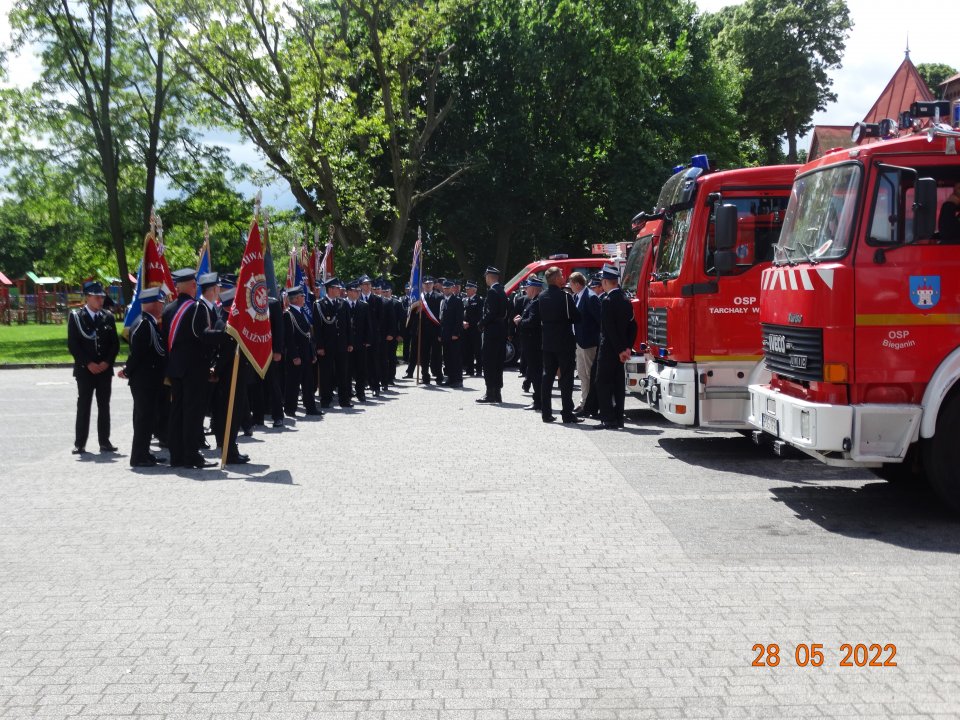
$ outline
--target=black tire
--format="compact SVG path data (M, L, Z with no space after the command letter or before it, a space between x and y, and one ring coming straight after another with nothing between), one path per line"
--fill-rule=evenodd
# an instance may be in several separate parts
M924 469L919 444L915 443L909 449L903 463L885 463L879 468L875 468L871 471L882 479L902 487L925 487Z
M517 358L516 350L512 341L508 340L505 343L505 353L504 366L509 367L513 365Z
M934 437L923 441L923 462L928 482L935 493L956 512L960 512L960 442L956 441L960 433L960 393L952 391L941 407L937 419Z

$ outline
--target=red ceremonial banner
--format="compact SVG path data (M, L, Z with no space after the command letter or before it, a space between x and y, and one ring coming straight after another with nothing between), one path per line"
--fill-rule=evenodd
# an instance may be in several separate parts
M174 282L162 248L154 235L147 235L144 248L142 284L144 288L160 286L168 296L174 292Z
M269 313L269 293L265 275L263 250L257 219L253 221L241 263L236 294L227 322L226 332L235 338L240 349L257 371L260 377L264 377L272 359L272 337Z

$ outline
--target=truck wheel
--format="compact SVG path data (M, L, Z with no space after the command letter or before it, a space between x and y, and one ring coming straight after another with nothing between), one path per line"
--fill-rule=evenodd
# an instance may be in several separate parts
M922 454L920 450L921 443L914 443L908 450L902 463L885 463L880 467L872 470L875 475L889 482L903 487L926 488Z
M936 494L956 511L960 513L960 444L956 441L960 430L960 393L953 391L942 406L937 419L934 437L924 442L923 462L928 482Z
M509 339L505 343L505 353L504 366L509 367L513 365L517 358L516 350L514 345Z

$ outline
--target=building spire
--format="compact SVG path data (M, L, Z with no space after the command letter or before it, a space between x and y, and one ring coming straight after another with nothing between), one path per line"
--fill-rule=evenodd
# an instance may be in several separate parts
M909 34L910 33L907 33L907 37L905 53L905 60L910 60Z

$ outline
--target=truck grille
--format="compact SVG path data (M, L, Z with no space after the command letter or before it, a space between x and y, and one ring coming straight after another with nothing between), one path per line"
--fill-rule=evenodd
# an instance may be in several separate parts
M663 347L667 346L667 308L662 307L648 309L647 336L647 340L648 344Z
M823 376L823 344L821 328L803 328L766 324L762 324L762 343L766 366L771 372L786 378L802 381L821 381Z

